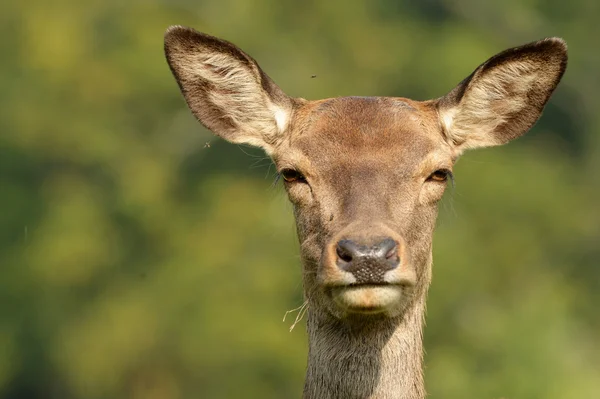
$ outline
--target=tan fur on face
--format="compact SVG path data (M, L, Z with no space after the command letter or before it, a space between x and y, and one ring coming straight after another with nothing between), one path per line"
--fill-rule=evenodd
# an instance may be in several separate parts
M187 28L173 27L167 31L164 42L167 59L188 104L199 121L226 140L260 146L270 154L279 169L295 169L303 178L286 183L287 192L293 204L304 270L304 289L308 305L309 354L304 398L317 399L387 398L420 399L425 397L422 370L422 333L426 294L431 280L432 235L437 215L437 204L445 190L445 184L430 178L436 170L450 170L464 149L502 144L522 135L535 123L566 68L566 44L560 39L552 38L504 51L486 61L446 96L436 100L420 102L400 98L350 97L311 101L289 98L273 83L252 58L230 43ZM357 278L337 265L336 244L342 239L349 239L368 247L389 238L398 245L399 265L387 272L381 284L356 285Z

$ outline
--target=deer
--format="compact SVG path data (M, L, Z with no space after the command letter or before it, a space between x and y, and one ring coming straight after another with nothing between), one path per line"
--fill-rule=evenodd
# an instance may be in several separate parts
M167 62L190 109L199 122L225 141L263 148L276 167L293 208L303 272L303 292L307 305L308 356L303 399L423 399L426 395L423 374L423 333L427 294L432 276L432 238L440 201L449 182L454 180L453 167L465 150L502 145L523 135L535 124L567 68L567 45L561 38L551 37L502 51L484 62L447 94L434 100L419 101L398 97L340 97L317 100L288 97L260 67L255 60L232 43L186 27L172 26L166 31L164 45Z

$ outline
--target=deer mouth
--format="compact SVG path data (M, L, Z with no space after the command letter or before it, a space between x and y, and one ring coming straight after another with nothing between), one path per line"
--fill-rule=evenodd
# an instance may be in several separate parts
M350 285L335 286L330 288L329 293L332 300L340 309L347 313L370 314L386 313L391 315L397 313L407 301L409 294L407 291L407 287L399 284L354 284Z

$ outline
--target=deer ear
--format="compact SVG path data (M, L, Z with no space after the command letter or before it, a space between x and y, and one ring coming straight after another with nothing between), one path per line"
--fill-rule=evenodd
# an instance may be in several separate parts
M567 66L567 45L561 38L548 38L540 41L509 49L494 56L481 65L446 96L439 99L437 103L442 127L447 140L462 150L471 148L500 145L520 136L530 129L540 116L544 107L560 80Z
M202 124L219 136L233 143L243 143L262 147L270 154L288 127L293 107L293 100L282 92L251 57L231 43L184 27L172 26L165 32L165 52L168 63L192 112Z

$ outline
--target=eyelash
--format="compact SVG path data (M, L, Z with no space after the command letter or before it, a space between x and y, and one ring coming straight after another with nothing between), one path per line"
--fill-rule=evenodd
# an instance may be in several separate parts
M306 180L303 174L296 170L288 168L284 169L282 169L278 174L277 180L281 177L287 183L296 183L294 182L302 183L306 183Z
M446 169L440 169L435 171L428 177L427 181L445 183L449 180L453 182L454 182L454 176L452 172L450 170Z

